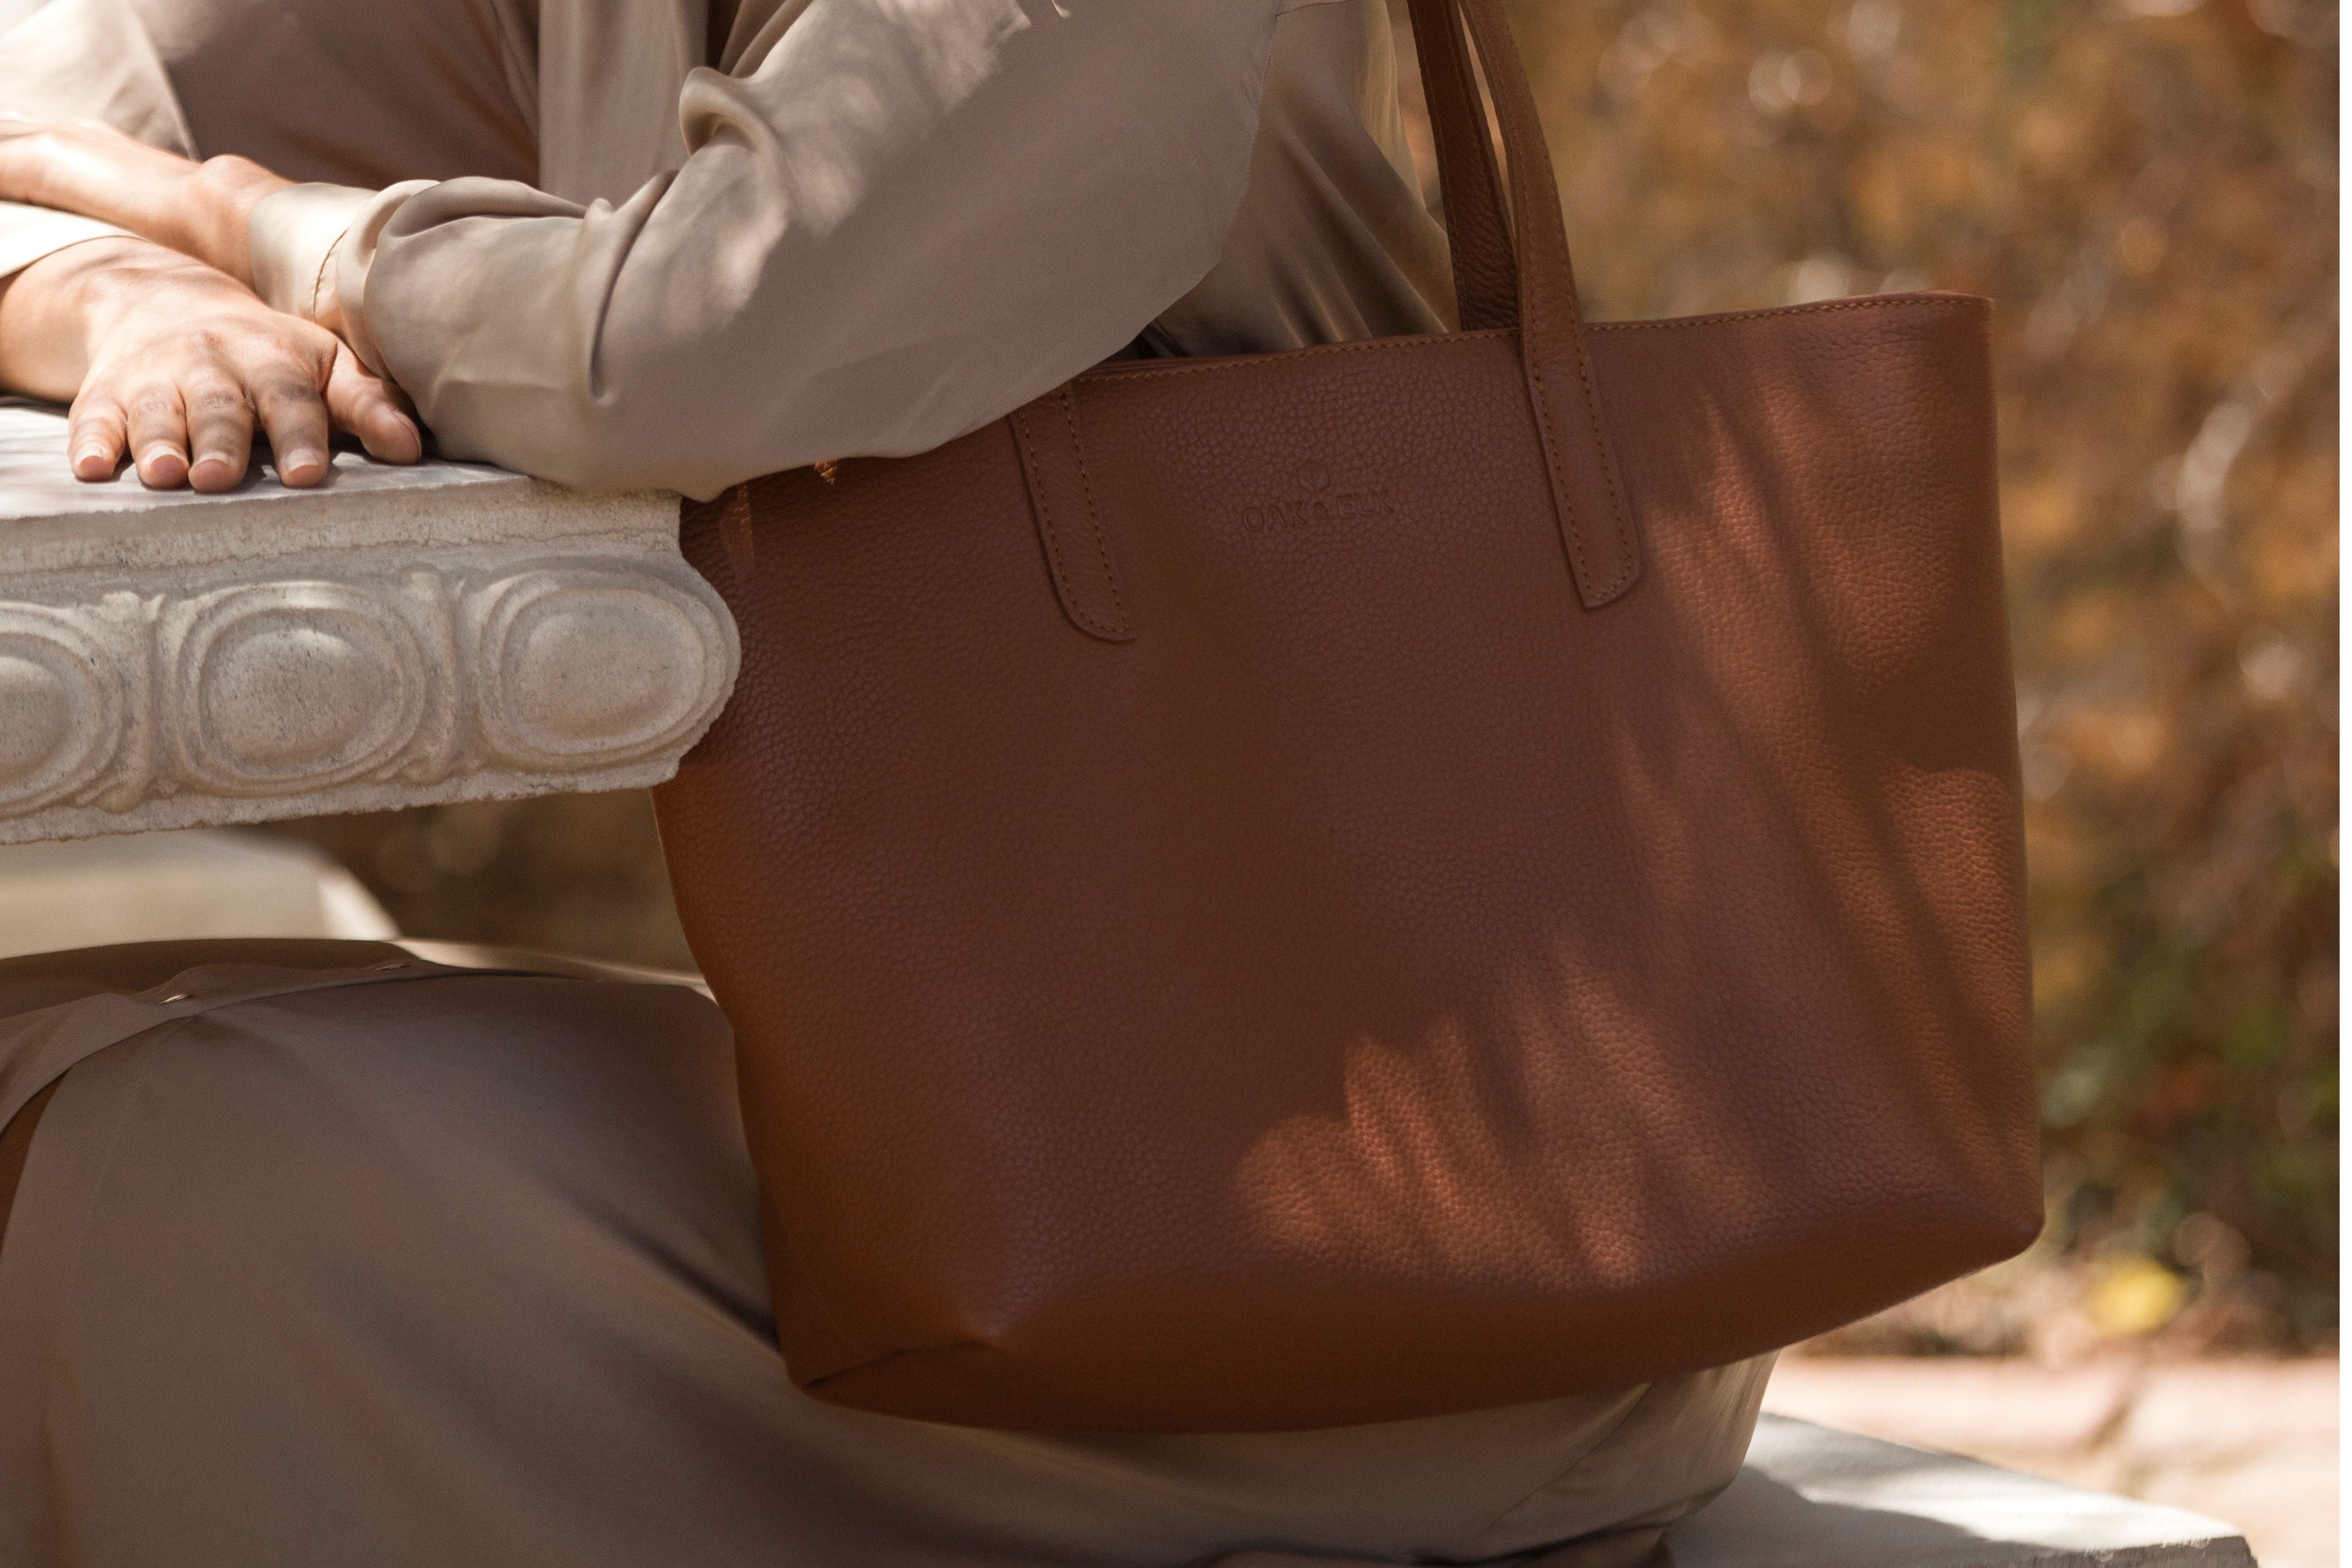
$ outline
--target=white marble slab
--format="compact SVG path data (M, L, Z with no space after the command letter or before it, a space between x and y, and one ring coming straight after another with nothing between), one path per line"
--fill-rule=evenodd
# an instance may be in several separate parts
M69 476L61 413L20 403L0 405L0 844L557 792L646 786L668 777L730 692L740 654L734 626L716 595L677 555L675 496L587 497L481 465L432 462L399 468L342 452L326 487L289 491L264 467L225 495L148 491L131 475L87 486Z
M2242 1534L2229 1524L2173 1509L2104 1494L1769 1414L1761 1419L1745 1468L1726 1493L1666 1533L1675 1568L2254 1568Z

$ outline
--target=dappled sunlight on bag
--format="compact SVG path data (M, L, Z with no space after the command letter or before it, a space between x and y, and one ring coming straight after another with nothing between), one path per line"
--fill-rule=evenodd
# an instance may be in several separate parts
M1496 0L1415 5L1448 199L1463 331L1222 359L1117 363L931 454L774 474L688 512L683 546L737 615L745 657L735 700L656 801L686 931L737 1031L782 1347L795 1379L824 1400L931 1421L1083 1432L1274 1431L1404 1419L1641 1384L1790 1343L2016 1252L2040 1229L2015 742L1994 501L1985 301L1924 293L1663 322L1581 324L1540 131ZM1456 17L1475 37L1509 157L1510 231Z

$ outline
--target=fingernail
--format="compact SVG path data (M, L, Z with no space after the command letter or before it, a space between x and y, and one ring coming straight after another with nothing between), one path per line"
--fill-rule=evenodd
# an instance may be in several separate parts
M298 477L314 474L323 469L326 465L323 454L314 449L298 448L286 455L279 467L280 476L290 482Z
M113 467L113 455L102 447L86 447L73 458L73 465L78 474L85 478L100 478L110 477Z
M371 422L370 445L375 456L383 460L401 461L411 460L421 452L421 439L415 425L404 416L390 411L383 411Z

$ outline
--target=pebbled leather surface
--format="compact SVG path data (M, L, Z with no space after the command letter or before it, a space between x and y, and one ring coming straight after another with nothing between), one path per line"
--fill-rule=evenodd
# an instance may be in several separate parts
M737 1036L782 1344L795 1379L836 1403L924 1419L1042 1430L1165 1432L1298 1428L1407 1418L1640 1383L1784 1344L2021 1249L2040 1228L2016 763L1995 511L1985 301L1915 294L1677 321L1582 325L1536 113L1496 0L1415 0L1457 246L1464 332L1246 358L1113 365L935 453L773 475L686 513L683 548L735 611L745 658L732 704L656 799L685 928ZM1495 180L1456 18L1486 65L1519 223L1506 236Z
M1614 604L1585 609L1565 562L1514 333L1492 331L1093 372L1071 389L1133 640L1087 636L1056 602L1009 421L921 457L768 477L745 498L757 551L724 548L728 500L688 510L685 548L739 617L745 663L733 704L656 798L686 930L738 1033L783 1349L797 1380L843 1405L972 1425L1099 1431L1281 1429L1402 1418L1635 1383L1786 1343L2015 1252L2039 1229L2015 744L1996 528L1985 302L1918 294L1584 331L1594 377L1645 533L1646 571Z

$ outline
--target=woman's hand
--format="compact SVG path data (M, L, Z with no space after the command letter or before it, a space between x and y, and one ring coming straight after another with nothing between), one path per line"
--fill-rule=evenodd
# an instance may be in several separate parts
M70 212L108 222L204 262L250 288L253 281L247 230L254 205L290 183L247 159L225 155L198 163L148 146L101 124L48 124L0 116L0 197Z
M257 423L272 442L279 477L289 487L314 486L327 478L330 432L349 431L381 460L405 463L421 455L421 438L408 402L396 387L367 372L333 333L266 307L249 289L214 268L146 240L110 238L85 241L47 256L0 284L0 387L73 404L68 449L74 473L84 480L110 479L127 451L150 487L225 490L244 477Z

